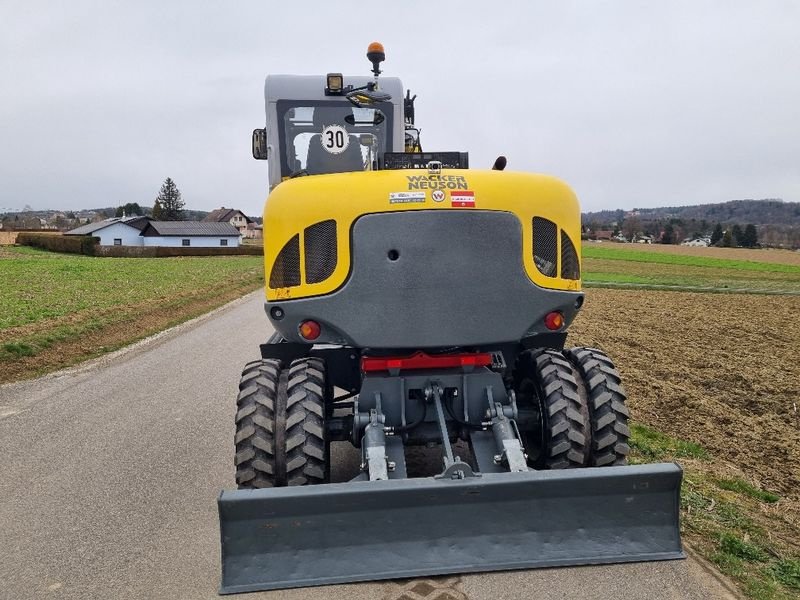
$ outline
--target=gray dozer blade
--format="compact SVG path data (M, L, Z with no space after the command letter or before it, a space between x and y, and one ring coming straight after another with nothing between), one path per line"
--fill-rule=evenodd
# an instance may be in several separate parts
M222 492L218 500L222 543L222 576L220 594L362 581L469 572L684 558L679 533L679 493L682 471L675 463L646 465L490 474L458 480L427 478L355 482L310 486Z

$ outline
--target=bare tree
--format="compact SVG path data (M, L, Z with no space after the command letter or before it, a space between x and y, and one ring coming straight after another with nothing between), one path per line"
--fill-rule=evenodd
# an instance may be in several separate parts
M633 241L634 238L641 228L641 223L639 218L635 216L625 218L622 224L622 233L629 241Z

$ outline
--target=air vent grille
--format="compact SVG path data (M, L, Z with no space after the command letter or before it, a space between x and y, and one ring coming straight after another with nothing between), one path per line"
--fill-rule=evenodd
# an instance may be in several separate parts
M564 279L576 280L580 279L580 266L578 256L574 245L568 235L561 229L561 277Z
M326 220L307 227L304 231L304 251L306 284L321 283L332 275L337 265L337 245L336 222L332 220Z
M292 237L277 255L270 274L269 287L274 289L299 286L301 282L300 271L300 259L299 234Z
M555 277L557 272L557 255L558 251L557 236L558 230L555 223L547 219L540 217L533 217L533 254L534 262L538 270L544 275L550 277Z

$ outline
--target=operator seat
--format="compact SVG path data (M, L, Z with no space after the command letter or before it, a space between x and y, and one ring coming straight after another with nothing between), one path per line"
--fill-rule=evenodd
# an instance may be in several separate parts
M321 133L316 133L310 139L307 159L306 170L310 175L328 173L338 173L364 170L363 160L358 136L350 134L347 148L340 154L329 153L323 146ZM323 107L314 107L313 122L315 129L321 132L324 127L335 124L342 125L344 114L342 109L334 109Z

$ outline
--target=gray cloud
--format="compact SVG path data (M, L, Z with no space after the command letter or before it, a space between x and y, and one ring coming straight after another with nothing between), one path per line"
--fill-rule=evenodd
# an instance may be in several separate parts
M266 191L266 166L250 158L249 132L264 123L262 83L266 73L367 73L366 44L379 39L387 48L386 74L399 76L418 96L417 113L426 149L469 150L473 166L490 166L498 153L509 156L509 168L555 174L572 184L586 209L688 204L751 197L776 197L800 201L800 4L793 2L511 2L494 4L405 2L369 6L359 2L237 3L5 2L0 14L0 207L76 208L152 202L165 176L176 180L190 209L209 210L220 205L241 207L250 214L260 213Z

